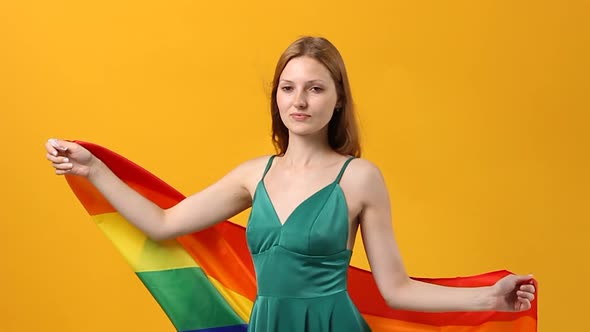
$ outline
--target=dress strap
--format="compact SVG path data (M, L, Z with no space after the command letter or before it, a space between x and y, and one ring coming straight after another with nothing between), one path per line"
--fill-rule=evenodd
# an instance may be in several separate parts
M263 180L265 176L269 170L276 155L272 155L269 159L265 168L264 172L262 176L262 178Z
M343 165L335 181L337 183L339 183L341 179L341 178L345 171L347 167L351 160L352 160L356 157L352 156L348 158Z

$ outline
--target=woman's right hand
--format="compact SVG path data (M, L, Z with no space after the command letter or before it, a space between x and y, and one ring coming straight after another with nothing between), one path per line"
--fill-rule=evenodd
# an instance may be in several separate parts
M90 173L93 164L95 163L96 159L89 151L77 143L55 139L50 139L46 142L47 158L50 162L51 161L57 175L63 175L67 174L88 177Z

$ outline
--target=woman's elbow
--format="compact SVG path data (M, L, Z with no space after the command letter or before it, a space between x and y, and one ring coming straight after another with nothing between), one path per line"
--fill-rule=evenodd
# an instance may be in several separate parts
M397 310L403 309L403 305L400 301L399 297L395 296L395 294L393 294L385 297L384 298L387 305L390 309Z
M151 240L155 242L160 242L169 240L177 238L181 234L181 230L174 226L178 224L171 221L167 220L164 214L163 220L158 222L157 227L153 227L144 230L145 235Z
M155 242L161 242L169 240L174 239L177 237L174 233L169 231L164 227L160 227L157 229L144 232L147 237L151 240Z
M384 292L383 295L385 302L389 308L396 310L402 310L407 308L407 301L405 300L408 286L411 281L409 277L406 282L402 282L390 287L387 292Z

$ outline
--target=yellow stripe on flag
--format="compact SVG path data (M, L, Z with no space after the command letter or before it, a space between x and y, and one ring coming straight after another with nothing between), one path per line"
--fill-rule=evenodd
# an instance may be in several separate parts
M148 239L147 236L127 221L118 213L105 213L91 217L95 222L121 253L136 272L156 271L190 267L199 267L194 260L176 240L157 242Z
M225 287L217 280L209 276L208 275L209 280L218 291L241 319L243 319L247 324L253 306L253 302L249 299L241 295L240 294Z

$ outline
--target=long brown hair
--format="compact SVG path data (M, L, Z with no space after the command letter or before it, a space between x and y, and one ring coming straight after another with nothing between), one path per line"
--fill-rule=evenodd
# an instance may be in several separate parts
M328 139L330 147L341 154L360 157L361 153L357 122L355 116L354 109L349 82L343 59L336 47L325 38L305 36L300 38L291 44L283 53L277 63L273 80L271 100L272 134L273 143L279 155L283 155L287 151L289 132L281 119L276 98L281 74L288 62L294 58L305 56L310 57L321 63L328 69L335 84L338 97L337 107L328 125Z

